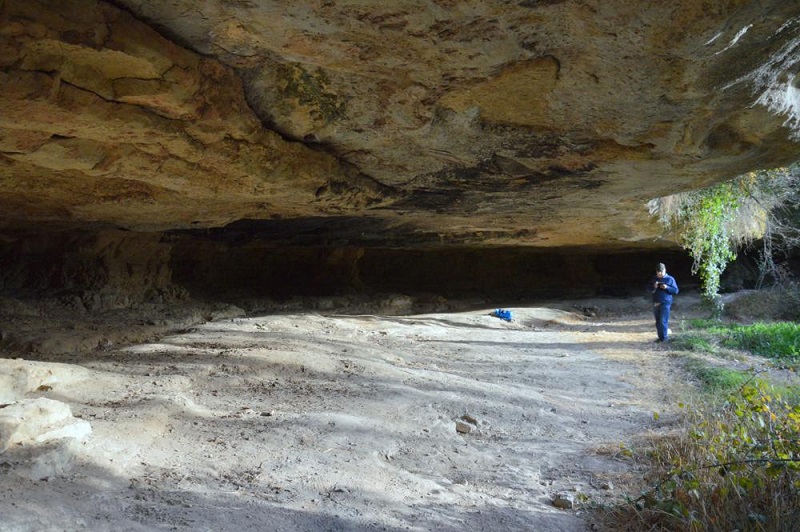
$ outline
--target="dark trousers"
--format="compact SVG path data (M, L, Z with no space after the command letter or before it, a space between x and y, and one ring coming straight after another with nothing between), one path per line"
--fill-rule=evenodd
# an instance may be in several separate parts
M671 307L671 303L653 303L653 311L656 324L656 328L659 340L664 341L668 340L668 326Z

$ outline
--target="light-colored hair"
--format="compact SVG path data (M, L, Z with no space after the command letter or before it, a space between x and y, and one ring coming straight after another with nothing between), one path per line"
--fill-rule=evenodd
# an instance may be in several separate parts
M662 263L658 263L656 267L656 272L666 272L666 266Z

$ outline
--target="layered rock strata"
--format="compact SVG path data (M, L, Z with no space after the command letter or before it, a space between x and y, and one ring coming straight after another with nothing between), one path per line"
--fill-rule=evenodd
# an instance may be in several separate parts
M238 220L290 221L273 230L288 238L297 224L331 223L318 238L367 246L466 245L602 246L657 245L660 228L649 219L643 204L651 198L720 181L754 169L779 166L797 158L797 52L800 39L800 4L785 1L645 2L635 6L624 0L494 2L404 1L394 2L212 2L121 0L114 5L91 0L49 1L5 0L0 21L0 219L4 227L34 226L117 227L140 231L220 227Z

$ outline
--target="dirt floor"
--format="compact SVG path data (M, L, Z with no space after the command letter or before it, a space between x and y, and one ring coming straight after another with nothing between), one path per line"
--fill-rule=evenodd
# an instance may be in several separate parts
M510 323L491 315L492 307L391 316L396 300L342 313L336 304L286 305L260 314L233 308L199 309L171 315L118 319L113 312L98 318L65 314L58 320L29 306L4 301L0 365L5 401L0 394L0 444L8 447L0 456L0 531L154 530L267 531L451 530L580 531L589 529L587 506L621 497L627 479L638 474L620 450L632 440L668 427L680 398L691 389L671 352L653 343L655 332L647 300L594 300L512 306ZM689 295L673 311L673 328L690 313Z

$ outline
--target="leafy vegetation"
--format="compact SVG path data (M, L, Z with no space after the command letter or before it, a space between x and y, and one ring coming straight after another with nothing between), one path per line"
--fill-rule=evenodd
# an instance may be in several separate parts
M707 392L716 393L729 393L745 384L752 377L748 372L729 369L724 367L711 366L706 363L693 359L688 359L686 364L689 371L692 374L700 381Z
M685 356L687 369L702 385L702 394L696 404L682 404L681 426L671 433L652 439L649 447L631 451L633 457L649 461L651 472L646 479L649 486L639 497L629 497L625 503L599 511L598 515L606 530L718 531L727 530L780 532L800 529L800 386L774 385L753 370L739 371L711 361L708 354L738 356L744 351L764 356L783 366L797 365L800 342L800 325L791 322L757 323L750 325L726 324L714 319L689 321L687 330L674 339L672 348L690 351Z
M712 304L715 318L720 316L722 309L719 299L720 278L727 265L736 258L739 248L758 239L762 242L761 261L761 282L769 275L776 282L786 281L786 271L775 260L779 249L786 253L800 245L800 229L797 224L800 175L800 164L789 167L750 173L732 180L707 188L655 199L648 204L651 214L658 217L663 226L674 234L681 245L694 258L693 274L699 272L706 301Z
M713 187L662 198L651 204L651 213L659 215L659 219L666 227L675 231L682 247L688 251L694 260L692 274L700 272L703 294L707 301L717 302L721 276L727 264L735 259L737 248L741 242L754 236L752 228L748 226L748 231L743 231L734 223L747 197L747 189L742 186L742 181L722 183Z
M689 531L724 530L789 531L800 522L800 408L795 399L789 400L779 395L762 381L751 380L741 386L716 408L684 406L686 424L681 431L654 441L647 455L654 465L657 481L651 489L626 504L613 509L604 515L605 524L609 529Z
M798 307L794 302L799 291L788 270L777 259L800 246L800 165L788 168L752 173L710 188L652 200L650 210L694 258L693 273L700 273L704 298L712 304L712 319L689 322L689 330L673 339L673 348L686 352L686 368L702 384L702 399L695 405L681 405L684 413L679 430L652 440L652 445L642 456L652 464L652 475L646 479L650 487L640 496L601 513L609 530L721 531L726 530L779 531L800 530L800 388L796 384L782 387L756 377L753 371L738 371L710 361L711 357L755 355L771 360L773 367L800 369L800 324L790 321L743 325L723 323L719 292L721 275L743 245L759 240L762 244L760 284L770 276L775 285L790 289L777 291L791 317Z
M699 269L704 295L709 298L715 297L719 289L720 277L728 263L736 258L736 240L734 236L732 226L729 222L743 202L743 189L732 183L723 183L715 187L688 194L676 214L678 222L682 225L681 242L695 260L694 274Z
M673 339L673 349L695 352L721 354L721 349L745 351L771 360L779 366L800 369L800 324L795 322L756 323L749 325L726 324L716 320L692 320L690 324L691 329Z
M780 322L776 323L758 323L747 326L735 326L729 329L729 333L723 341L723 345L734 348L747 350L755 354L778 360L791 360L800 357L800 324L792 322Z

